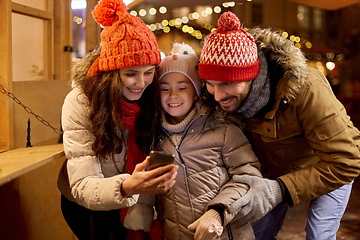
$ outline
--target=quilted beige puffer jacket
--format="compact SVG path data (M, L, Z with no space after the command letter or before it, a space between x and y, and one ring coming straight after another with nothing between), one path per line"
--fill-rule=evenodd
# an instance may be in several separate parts
M236 219L235 214L228 213L228 207L247 192L248 186L244 184L238 183L232 180L232 176L236 174L247 174L262 177L259 168L259 163L248 141L240 129L234 125L220 119L216 119L215 114L211 114L207 106L203 105L197 116L189 125L185 131L180 144L176 147L172 142L168 136L160 142L161 148L167 152L176 155L175 164L179 166L178 172L175 184L167 193L163 194L157 205L160 218L164 223L165 238L169 240L189 240L194 238L194 233L188 230L187 226L192 223L204 214L210 206L219 205L223 206L224 228L223 233L219 239L229 239L229 235L232 235L233 239L255 239L251 226L248 224L241 226Z
M125 173L119 174L112 161L109 159L100 162L93 152L92 147L95 138L91 132L91 125L88 117L89 115L88 101L86 97L79 88L74 88L67 96L64 102L62 110L62 123L64 134L63 139L64 149L67 160L67 164L63 166L63 170L60 174L58 182L60 191L69 199L91 210L109 210L132 206L137 202L139 196L138 194L128 197L122 197L120 187L122 182L131 175ZM124 170L124 153L115 154L115 162L120 170Z

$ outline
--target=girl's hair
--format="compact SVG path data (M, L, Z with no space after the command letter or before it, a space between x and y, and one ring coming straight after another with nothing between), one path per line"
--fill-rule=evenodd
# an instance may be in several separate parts
M118 153L124 151L127 155L126 140L124 133L124 129L121 129L124 121L123 112L122 82L118 70L111 71L101 72L98 76L86 79L82 84L82 88L90 103L90 119L95 140L93 146L93 150L96 156L101 160ZM157 110L160 104L159 95L159 84L156 75L153 82L146 88L141 97L137 102L140 108L140 112L136 122L135 127L137 132L136 141L143 154L148 154L154 145L155 137L159 130L160 122Z

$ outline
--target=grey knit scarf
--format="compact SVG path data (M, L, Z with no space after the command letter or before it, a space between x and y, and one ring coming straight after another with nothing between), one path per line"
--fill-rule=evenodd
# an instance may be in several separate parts
M253 80L250 90L249 94L245 101L242 105L236 112L241 114L245 118L249 118L253 117L256 113L268 103L270 96L270 80L268 74L268 66L266 58L263 52L259 48L258 53L260 69L258 76Z

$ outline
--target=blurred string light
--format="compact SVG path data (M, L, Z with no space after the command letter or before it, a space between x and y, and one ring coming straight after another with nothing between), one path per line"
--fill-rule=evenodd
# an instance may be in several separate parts
M335 63L333 62L327 62L326 64L326 68L331 71L332 70L335 68Z
M154 8L150 8L149 11L150 16L151 15L155 15L157 12L158 11Z
M164 33L169 33L171 30L171 28L175 28L180 30L185 33L187 33L191 35L195 38L199 40L203 41L204 39L207 35L202 33L202 31L192 28L194 27L189 26L183 22L182 23L182 19L178 18L169 20L163 20L161 23L151 24L147 26L153 31L159 30L163 30ZM211 32L212 31L216 29L216 27L208 23L204 24L200 26Z
M285 38L287 38L289 37L289 39L294 42L295 47L302 49L310 49L312 48L312 44L308 39L293 35L289 35L289 33L283 30L279 30L280 34ZM307 53L306 55L308 59L312 59L312 58L318 61L322 60L324 58L331 62L335 57L339 62L345 58L345 55L342 53L335 56L335 54L331 52L328 53L326 53L324 57L322 54L316 53ZM326 67L330 70L330 67L327 66ZM328 66L331 66L332 63L328 63L331 64Z
M147 13L145 9L142 9L139 11L139 15L142 17L144 17Z
M167 12L167 8L164 6L163 6L159 8L159 12L162 14L165 14Z
M77 23L77 24L81 24L83 20L82 19L82 18L75 16L73 17L73 21Z
M194 12L187 15L189 16L185 16L169 20L164 19L161 23L155 23L147 25L152 31L162 30L165 33L169 33L172 28L180 29L182 32L187 33L191 35L199 40L203 40L207 35L202 33L200 30L195 29L192 27L187 25L188 22L192 20L196 20L202 17L206 17L214 13L221 13L222 9L220 6L216 6L213 8L207 8L201 12ZM167 8L165 6L161 6L158 11L154 8L150 8L148 12L149 14L154 15L158 13L163 14L167 12ZM134 10L130 11L130 15L144 17L147 13L145 9L142 9L138 12ZM213 31L217 28L208 23L202 25L201 26L209 31ZM225 8L234 7L236 3L232 1L230 2L225 2L221 5Z
M210 7L207 8L203 11L201 13L197 12L190 13L188 16L185 16L181 18L184 23L185 23L190 20L194 20L199 19L200 16L206 17L207 16L214 13L221 13L222 9L220 6L215 6L214 8L210 8ZM164 14L167 12L167 8L165 6L161 6L157 11L155 8L150 8L148 12L151 15L156 15L158 11L159 13ZM147 15L147 11L144 9L142 9L138 11L138 12L134 10L130 11L130 14L134 16L138 16L143 17ZM221 5L225 8L234 7L236 3L232 1L230 2L225 2Z
M208 35L202 34L200 30L196 30L186 25L190 21L199 19L201 17L206 17L214 13L218 14L222 12L222 8L227 8L234 7L236 4L241 5L244 3L236 3L232 1L230 2L223 2L221 6L216 6L213 8L208 7L201 12L194 12L180 18L173 19L169 20L164 20L160 23L151 24L147 26L153 31L161 30L165 33L169 33L173 27L180 29L185 33L191 34L191 35L200 40L202 40ZM283 30L280 30L280 34L285 38L289 38L294 44L294 46L300 49L312 49L312 43L308 40L299 36L291 35L289 37L289 33ZM157 12L156 8L149 8L149 15L156 15L158 11L161 15L167 13L167 9L165 6L161 6ZM339 61L344 59L345 55L344 54L340 54L336 56L332 53L327 53L326 57L329 61L335 58ZM129 13L136 16L144 17L147 13L146 9L142 9L137 12L133 10ZM313 58L319 61L324 57L320 54L316 53L310 53L306 56L309 58ZM206 29L211 32L217 28L209 24L202 24L202 27ZM248 0L246 1L250 2L253 0Z
M217 6L214 7L214 12L216 13L220 13L221 11L221 7Z

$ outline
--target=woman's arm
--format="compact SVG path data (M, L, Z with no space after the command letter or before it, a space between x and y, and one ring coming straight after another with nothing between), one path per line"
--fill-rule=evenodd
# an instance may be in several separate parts
M123 174L117 175L107 178L104 177L99 159L94 154L92 147L95 138L90 131L91 127L89 119L89 115L87 98L82 94L80 90L75 88L68 95L65 100L62 110L62 124L64 132L63 141L65 154L68 160L67 167L71 192L77 203L87 208L94 210L108 210L131 206L136 203L138 196L125 197L121 194L120 187L123 181L131 176L128 174Z

